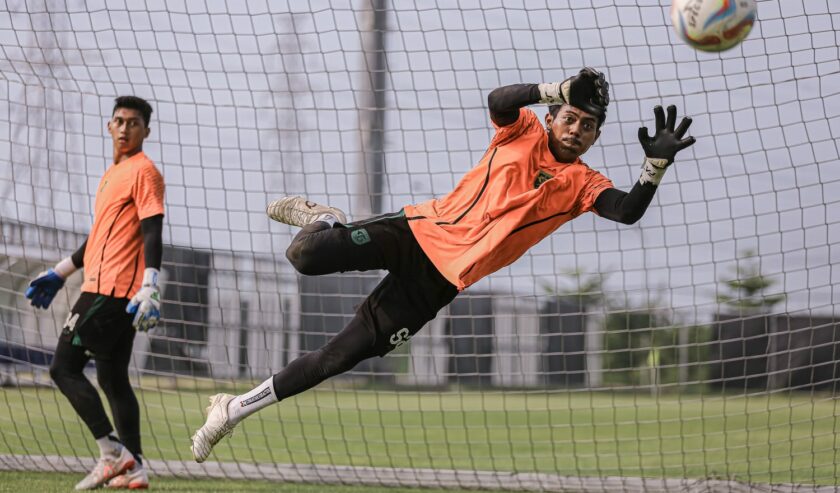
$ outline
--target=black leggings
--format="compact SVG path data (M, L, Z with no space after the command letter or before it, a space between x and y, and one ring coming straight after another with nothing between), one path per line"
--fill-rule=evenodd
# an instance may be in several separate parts
M361 322L357 316L323 347L303 355L290 363L273 377L274 389L279 401L314 387L328 378L348 371L361 361L377 355L374 347L376 335ZM327 223L319 221L303 227L293 240L286 252L287 257L298 272L307 275L320 275L355 270L386 269L385 256L374 247L359 255L348 255L355 250L347 247L345 231L341 231L341 227L332 228Z
M139 405L129 380L128 371L135 331L132 329L123 330L110 352L95 357L97 379L108 400L120 440L131 453L138 455L142 453L140 441L140 418ZM89 428L95 439L110 435L114 430L109 420L97 391L83 373L84 368L91 358L86 348L79 345L73 345L68 337L60 336L50 371L50 375L60 390L68 399L75 410Z
M343 330L336 335L324 346L314 351L305 354L290 363L282 370L273 376L273 384L278 400L282 400L314 387L328 378L348 371L365 359L378 355L374 348L375 335L355 317Z
M389 273L359 307L351 322L321 348L300 357L274 376L273 383L277 397L281 400L313 387L329 377L348 371L361 361L374 356L382 356L403 344L457 295L457 288L444 278L427 257L413 235L404 214L400 212L350 224L331 227L323 222L317 222L306 226L297 234L285 254L296 270L305 275L321 275L339 272L387 269Z

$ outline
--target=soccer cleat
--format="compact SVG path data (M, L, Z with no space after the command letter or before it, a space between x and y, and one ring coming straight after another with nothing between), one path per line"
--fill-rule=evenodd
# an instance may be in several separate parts
M325 215L333 215L339 223L346 224L346 216L344 212L337 208L320 205L299 196L282 197L268 204L266 211L267 215L272 219L276 221L294 226L302 227L312 223L318 218Z
M115 477L134 467L136 462L132 453L127 448L122 447L118 456L114 457L109 456L101 457L92 471L75 486L75 490L88 490L97 489L110 480Z
M149 485L148 476L145 468L141 465L137 464L134 468L128 470L124 473L113 478L105 485L105 488L110 489L148 489Z
M204 462L212 450L215 444L219 442L222 438L232 433L235 424L230 423L228 417L228 406L230 402L235 396L228 394L216 394L210 398L210 404L207 409L207 418L205 424L193 435L191 448L195 461L199 463Z

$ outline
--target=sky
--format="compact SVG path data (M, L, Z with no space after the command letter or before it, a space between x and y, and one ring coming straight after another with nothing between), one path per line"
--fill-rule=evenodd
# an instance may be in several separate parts
M670 26L669 1L421 1L388 4L386 40L384 212L446 194L482 156L494 132L486 111L486 95L494 88L511 83L561 81L587 64L606 72L612 99L600 140L583 158L589 165L610 177L617 187L628 191L639 175L643 154L635 133L640 125L652 126L654 104L673 104L695 120L690 130L698 144L677 156L645 217L634 226L618 225L589 213L564 226L515 263L471 288L528 296L575 289L571 270L604 275L604 293L616 303L670 310L687 320L707 319L719 308L715 299L749 250L762 273L774 281L769 293L785 292L788 299L775 310L824 315L834 313L840 299L840 225L838 141L840 130L840 5L824 0L758 1L758 24L740 46L720 54L699 53L680 41ZM371 57L363 51L371 27L368 1L230 2L7 1L0 19L0 219L83 232L90 229L95 189L111 158L111 144L105 128L115 96L132 93L149 99L154 108L151 137L143 148L164 174L166 185L165 243L213 251L242 251L273 256L281 263L293 229L266 219L264 205L276 196L298 194L345 209L352 220L368 215L362 191L364 151L361 129L372 103L368 93ZM542 118L545 107L531 108Z

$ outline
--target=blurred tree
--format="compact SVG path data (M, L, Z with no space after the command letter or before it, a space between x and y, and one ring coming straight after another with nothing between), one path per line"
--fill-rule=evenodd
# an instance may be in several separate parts
M749 249L741 252L730 280L720 280L729 288L730 294L718 294L717 301L740 313L766 313L772 310L773 306L785 300L786 296L782 294L769 295L765 293L775 282L761 274L759 261L755 251Z

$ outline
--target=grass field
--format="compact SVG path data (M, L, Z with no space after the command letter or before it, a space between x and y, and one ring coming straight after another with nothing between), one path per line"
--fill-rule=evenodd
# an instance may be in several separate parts
M719 397L609 393L482 392L437 393L334 390L327 385L323 390L310 391L264 411L237 428L233 437L221 443L210 460L251 462L490 470L523 472L534 471L577 476L716 477L766 483L792 482L828 485L838 484L840 451L838 404L831 396L789 394ZM49 388L0 388L0 406L9 412L0 413L0 454L65 454L94 457L94 443L63 396ZM190 460L190 435L202 423L208 390L140 390L144 452L151 459Z
M343 486L306 485L302 484L280 484L273 482L254 480L233 481L181 479L160 477L154 479L149 488L155 491L225 493L259 493L263 492L282 493L323 493L327 490L331 493L418 493L419 489L405 489ZM73 485L81 478L81 474L14 472L0 472L0 493L11 492L63 493L72 490ZM433 490L437 493L445 493L452 490Z

